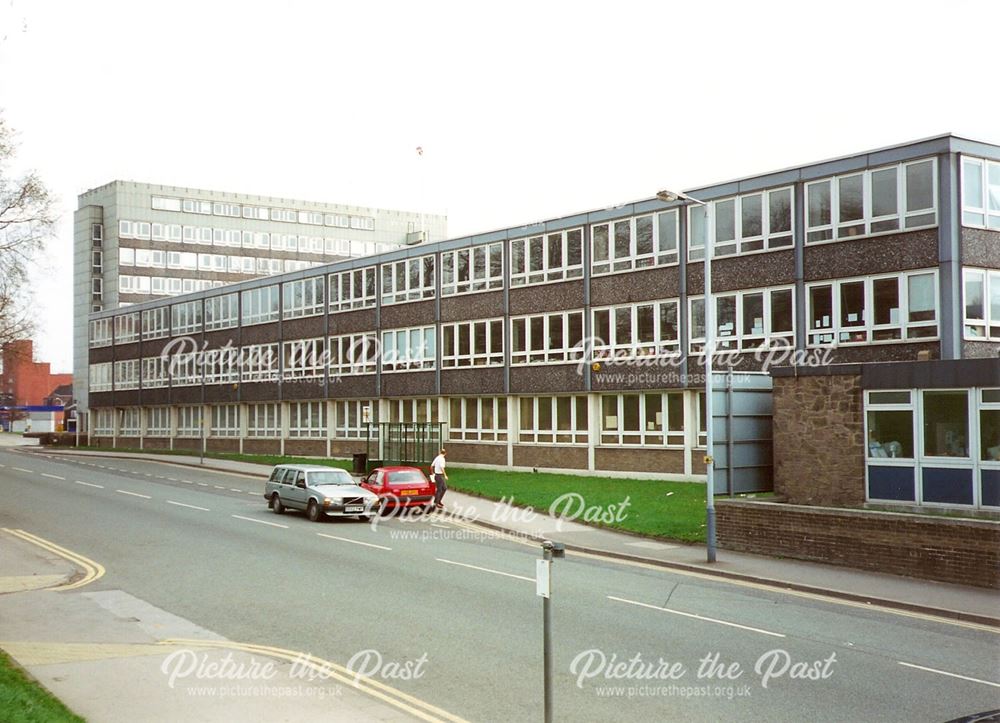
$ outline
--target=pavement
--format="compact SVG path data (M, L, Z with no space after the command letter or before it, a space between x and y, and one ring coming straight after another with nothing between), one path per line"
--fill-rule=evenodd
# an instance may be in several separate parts
M457 720L445 712L395 695L394 690L355 684L348 671L327 661L295 659L290 651L237 644L120 591L86 592L86 583L104 574L101 566L23 531L0 529L0 646L75 712L91 721L148 720L350 720L354 721ZM716 563L708 563L705 546L659 541L554 518L541 513L449 490L440 517L534 545L544 539L562 542L570 554L591 555L775 588L802 595L839 598L867 608L882 607L918 616L930 616L1000 627L1000 597L995 590L932 582L829 565L719 550ZM82 451L35 447L25 453L139 459L234 473L260 480L262 491L270 466L192 456Z

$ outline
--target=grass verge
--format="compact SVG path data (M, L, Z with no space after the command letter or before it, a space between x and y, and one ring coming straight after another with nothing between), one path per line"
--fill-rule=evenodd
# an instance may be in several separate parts
M0 650L0 719L6 723L49 723L64 722L83 723L84 719L72 713L61 702L35 681L31 680L4 652Z

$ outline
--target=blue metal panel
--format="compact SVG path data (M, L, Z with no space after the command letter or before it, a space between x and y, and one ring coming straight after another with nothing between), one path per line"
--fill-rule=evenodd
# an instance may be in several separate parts
M869 465L868 470L868 499L875 500L916 501L914 479L916 470L912 467L884 467Z
M942 468L924 467L922 471L922 490L924 502L973 505L973 477L971 468Z
M1000 507L1000 470L992 469L980 469L981 483L981 505L986 506Z

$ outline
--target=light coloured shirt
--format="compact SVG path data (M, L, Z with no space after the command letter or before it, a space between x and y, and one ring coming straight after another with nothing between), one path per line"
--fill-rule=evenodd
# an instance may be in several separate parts
M440 454L436 456L432 462L432 469L434 474L444 474L445 472L446 463L445 456Z

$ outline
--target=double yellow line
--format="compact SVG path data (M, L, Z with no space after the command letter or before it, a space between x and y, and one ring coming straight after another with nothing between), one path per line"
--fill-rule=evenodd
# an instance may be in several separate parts
M287 661L309 669L327 679L332 679L352 687L422 720L434 723L467 723L465 720L431 704L403 692L374 679L368 678L359 679L350 669L327 660L299 652L275 647L231 642L191 639L170 639L159 641L161 645L226 649L258 654Z
M67 583L46 589L60 591L76 589L84 586L101 578L106 572L103 566L83 556L59 546L54 543L20 529L0 528L0 530L44 549L71 562L84 570L84 576L75 582Z

